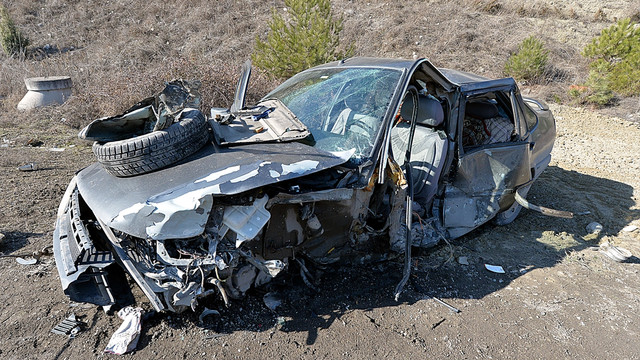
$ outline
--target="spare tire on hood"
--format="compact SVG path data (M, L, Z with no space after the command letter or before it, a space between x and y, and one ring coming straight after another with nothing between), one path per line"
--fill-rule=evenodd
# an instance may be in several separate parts
M154 131L141 135L117 141L101 142L94 142L92 149L98 160L110 174L120 177L127 177L147 173L170 165L192 154L204 146L209 139L209 133L205 116L198 109L186 108L176 117L176 121L165 129Z

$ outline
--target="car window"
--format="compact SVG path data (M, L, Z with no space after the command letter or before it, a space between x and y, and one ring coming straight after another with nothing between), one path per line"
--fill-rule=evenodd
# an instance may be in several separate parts
M524 118L527 125L528 131L530 131L537 125L538 119L536 114L529 106L526 102L522 102L523 105L521 107L523 111L524 115Z
M467 98L465 102L465 109L462 133L462 142L463 148L467 149L471 147L504 142L516 141L517 137L515 117L513 113L510 98L508 92L496 91Z
M350 161L354 163L361 163L369 157L379 130L401 76L400 71L390 69L368 68L326 68L303 72L292 77L269 94L264 99L277 98L289 108L310 130L315 141L315 147L328 151L354 151Z

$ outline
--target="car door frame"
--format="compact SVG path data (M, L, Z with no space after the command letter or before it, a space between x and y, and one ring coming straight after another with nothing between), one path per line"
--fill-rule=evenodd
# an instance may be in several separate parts
M442 207L442 222L450 238L458 238L490 220L496 215L513 204L515 190L531 180L531 169L530 160L531 150L530 137L523 137L520 122L525 120L520 118L517 97L518 92L515 82L510 78L469 84L461 86L456 123L457 123L456 136L457 160L452 176L445 186ZM466 103L471 98L485 93L498 91L508 92L518 141L482 145L466 151L462 145L462 134Z

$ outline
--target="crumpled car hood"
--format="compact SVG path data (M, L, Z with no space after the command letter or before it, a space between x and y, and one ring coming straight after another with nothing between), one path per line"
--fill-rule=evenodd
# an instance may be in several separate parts
M82 197L98 218L112 228L137 237L159 240L194 237L203 232L213 204L213 196L232 195L274 183L304 176L346 163L352 153L348 152L331 154L300 143L255 144L226 148L222 148L215 145L207 146L182 162L162 170L129 178L118 178L107 173L98 162L77 173L77 184Z

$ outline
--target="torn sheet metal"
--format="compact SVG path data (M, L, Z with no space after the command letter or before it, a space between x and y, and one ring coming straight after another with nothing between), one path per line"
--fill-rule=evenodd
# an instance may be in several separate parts
M444 225L447 229L451 238L456 238L469 232L495 216L499 211L507 208L515 201L514 196L515 188L529 181L531 177L529 166L529 143L509 143L511 144L485 148L464 155L459 161L458 174L454 183L446 186L444 204Z
M308 128L283 104L278 100L268 100L261 103L256 112L248 112L244 115L241 113L236 113L234 118L221 122L214 120L210 120L216 142L221 145L230 145L248 143L293 141L303 139L310 135Z
M156 240L193 237L203 232L213 203L213 196L235 194L274 183L304 176L345 163L345 156L336 155L299 143L245 145L231 148L206 147L189 161L164 169L162 182L154 172L129 178L118 178L107 174L100 164L95 164L81 171L77 176L78 187L86 202L96 215L112 228L142 238L149 237Z
M80 131L79 138L85 140L105 142L121 140L166 128L176 121L179 114L186 108L200 108L199 82L189 82L182 80L173 80L165 84L165 88L155 96L144 99L131 107L122 114L95 120Z

